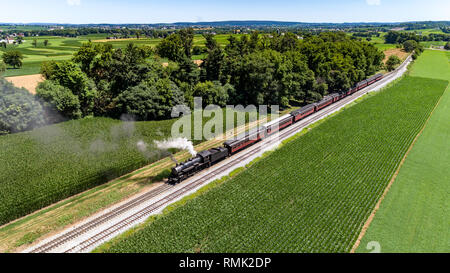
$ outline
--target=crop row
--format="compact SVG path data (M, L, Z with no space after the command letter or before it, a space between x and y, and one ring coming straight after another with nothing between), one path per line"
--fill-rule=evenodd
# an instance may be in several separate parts
M448 84L444 81L411 77L405 77L397 84L369 98L331 118L307 134L292 141L229 181L192 200L162 217L155 220L139 231L112 244L108 251L113 252L349 252L362 227L412 142L423 126Z
M150 145L156 140L163 139L170 136L172 123L176 120L140 122L123 122L106 118L87 118L89 119L71 121L34 130L29 132L0 136L0 225L83 191L106 182L144 166L161 158L167 156L167 152L158 150L151 146L145 151L138 151L137 142L143 141ZM210 119L205 117L204 122Z

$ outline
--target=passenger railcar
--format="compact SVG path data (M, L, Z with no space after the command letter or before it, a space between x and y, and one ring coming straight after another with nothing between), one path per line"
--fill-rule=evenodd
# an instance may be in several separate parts
M330 97L326 97L317 103L315 103L315 112L319 111L324 108L328 106L333 103L333 99Z
M265 138L266 132L263 128L258 130L252 130L243 134L239 136L234 140L229 141L225 142L224 147L228 149L230 155L232 155L256 143Z
M289 126L294 122L291 114L287 115L286 115L279 118L270 122L263 126L266 132L266 136L269 136Z
M267 137L272 135L311 115L344 98L384 78L384 74L378 74L358 83L353 87L340 93L334 93L327 96L317 103L307 105L286 115L281 117L266 124L259 129L253 130L240 135L234 139L225 142L223 147L211 149L201 152L195 157L174 167L169 178L169 183L176 184L213 165L243 150Z
M314 104L310 104L305 106L300 109L291 112L291 114L294 118L294 122L296 122L314 113L315 111L315 106Z

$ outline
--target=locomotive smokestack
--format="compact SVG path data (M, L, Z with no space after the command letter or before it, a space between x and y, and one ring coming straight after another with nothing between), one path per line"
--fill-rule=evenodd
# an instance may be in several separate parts
M170 154L170 157L173 162L178 166L178 162L173 155L174 154Z

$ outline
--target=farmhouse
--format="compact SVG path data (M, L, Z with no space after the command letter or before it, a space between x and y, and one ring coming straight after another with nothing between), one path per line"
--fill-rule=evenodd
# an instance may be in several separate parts
M10 37L6 37L5 39L0 40L0 43L12 44L16 42L15 41L14 38Z

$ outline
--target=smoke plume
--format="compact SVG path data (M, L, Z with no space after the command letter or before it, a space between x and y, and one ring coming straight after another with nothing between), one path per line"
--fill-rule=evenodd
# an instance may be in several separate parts
M173 138L163 141L155 141L156 147L161 150L167 150L171 148L179 149L183 150L187 150L192 156L196 156L198 154L195 150L192 142L185 138Z

